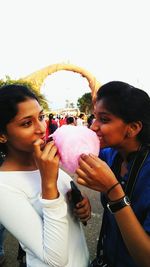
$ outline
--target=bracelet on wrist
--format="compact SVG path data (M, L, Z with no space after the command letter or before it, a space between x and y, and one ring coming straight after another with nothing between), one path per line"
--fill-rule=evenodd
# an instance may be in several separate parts
M107 190L106 192L107 198L109 194L116 186L120 185L120 183L118 182L116 183Z

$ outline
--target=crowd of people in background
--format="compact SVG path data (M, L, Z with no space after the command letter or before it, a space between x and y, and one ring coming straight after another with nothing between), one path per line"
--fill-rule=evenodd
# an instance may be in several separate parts
M47 131L46 135L48 136L54 132L57 128L63 126L61 125L66 125L83 126L87 126L89 129L90 127L94 121L94 114L85 115L84 113L80 113L79 116L71 115L72 114L62 115L55 115L52 113L51 112L48 116L46 121L47 125Z

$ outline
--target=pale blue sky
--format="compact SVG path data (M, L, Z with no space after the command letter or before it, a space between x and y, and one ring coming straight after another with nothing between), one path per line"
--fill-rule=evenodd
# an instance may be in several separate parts
M8 75L13 78L17 78L25 76L48 65L64 62L74 64L84 68L91 72L102 84L111 80L122 80L142 88L149 93L150 91L149 71L150 63L150 40L149 36L150 32L149 28L150 22L148 0L47 0L0 0L0 8L1 12L0 21L0 30L1 34L0 49L0 79ZM48 88L49 101L56 105L57 100L57 106L63 104L66 98L71 100L76 99L84 93L81 89L84 87L85 91L89 90L87 83L78 75L72 74L64 74L62 78L60 73L51 76Z

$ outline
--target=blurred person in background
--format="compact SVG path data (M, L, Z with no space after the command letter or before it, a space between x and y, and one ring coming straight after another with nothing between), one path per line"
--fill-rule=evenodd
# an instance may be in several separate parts
M67 117L66 120L67 125L75 125L75 121L74 117L70 116L71 117Z
M84 114L82 112L78 117L76 121L76 125L79 126L83 126L84 124Z

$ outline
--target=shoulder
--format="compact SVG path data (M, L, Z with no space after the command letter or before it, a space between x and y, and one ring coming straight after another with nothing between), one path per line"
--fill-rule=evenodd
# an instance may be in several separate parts
M39 170L34 170L36 171L8 171L0 172L0 191L5 189L13 191L25 195L30 198L32 198L36 196L40 190L41 186L40 174Z

